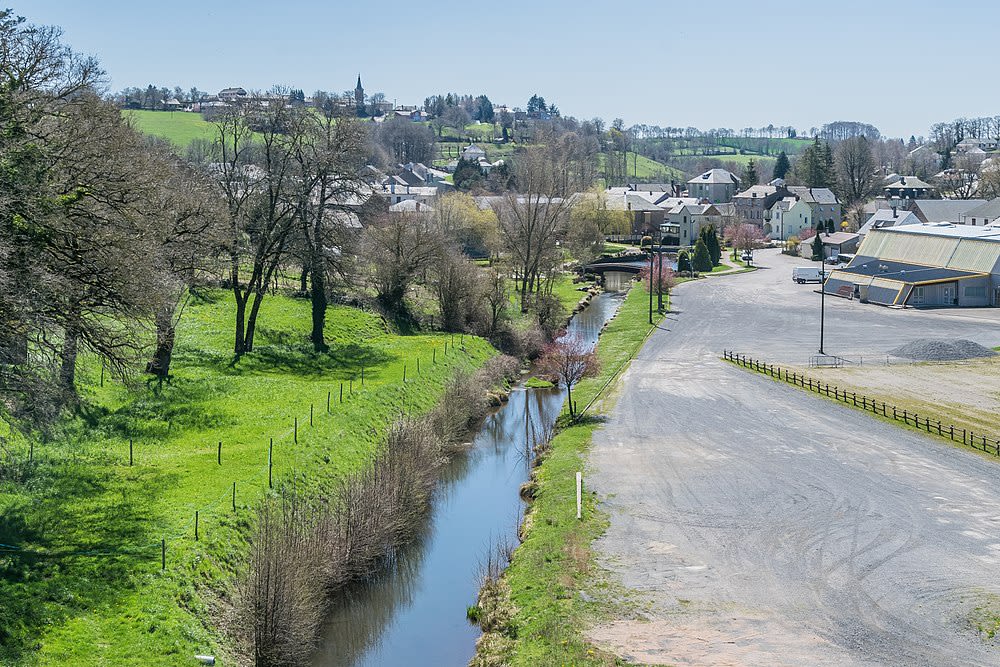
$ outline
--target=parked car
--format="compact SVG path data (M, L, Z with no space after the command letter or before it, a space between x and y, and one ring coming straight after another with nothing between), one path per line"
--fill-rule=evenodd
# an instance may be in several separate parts
M792 271L792 280L795 282L800 284L812 282L817 283L821 283L823 279L819 268L811 267L795 267Z

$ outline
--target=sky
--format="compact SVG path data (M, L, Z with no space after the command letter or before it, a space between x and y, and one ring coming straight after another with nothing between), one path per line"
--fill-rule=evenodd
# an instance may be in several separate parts
M62 26L65 42L78 52L98 57L109 76L111 90L154 84L215 92L230 85L262 90L278 84L307 92L352 90L360 73L367 94L381 92L399 104L418 104L434 93L487 94L494 103L523 107L536 92L566 115L673 127L734 128L791 125L802 131L841 119L871 123L889 137L925 136L932 124L957 118L1000 114L1000 86L992 85L997 52L986 29L1000 22L1000 3L960 0L943 3L928 0L808 2L734 0L593 3L582 0L428 1L184 0L23 0L12 9L31 23Z

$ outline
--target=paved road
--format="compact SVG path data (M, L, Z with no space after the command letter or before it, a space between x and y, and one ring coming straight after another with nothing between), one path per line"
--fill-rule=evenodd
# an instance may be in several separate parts
M803 363L815 349L818 294L789 282L792 260L765 252L759 262L768 267L752 274L715 278L681 286L672 300L677 313L653 336L625 376L623 390L606 428L595 435L588 484L604 498L612 523L597 547L603 562L650 605L641 622L623 621L593 629L593 639L641 663L690 665L1000 665L1000 647L983 642L967 624L968 613L1000 589L1000 462L880 422L862 413L725 364L717 359L724 346L778 361ZM828 351L877 355L916 337L964 337L992 346L1000 345L1000 311L902 311L828 298Z

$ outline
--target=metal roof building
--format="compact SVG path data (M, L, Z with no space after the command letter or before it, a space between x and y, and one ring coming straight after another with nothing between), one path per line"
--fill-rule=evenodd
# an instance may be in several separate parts
M854 259L848 266L834 270L825 284L831 294L889 306L1000 306L1000 225L977 227L937 223L873 229L865 238Z

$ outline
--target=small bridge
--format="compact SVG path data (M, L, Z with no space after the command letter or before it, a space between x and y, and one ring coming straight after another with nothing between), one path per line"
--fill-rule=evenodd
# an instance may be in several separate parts
M613 271L637 274L650 263L648 261L623 262L603 262L590 264L585 267L585 272L602 274L609 271Z

